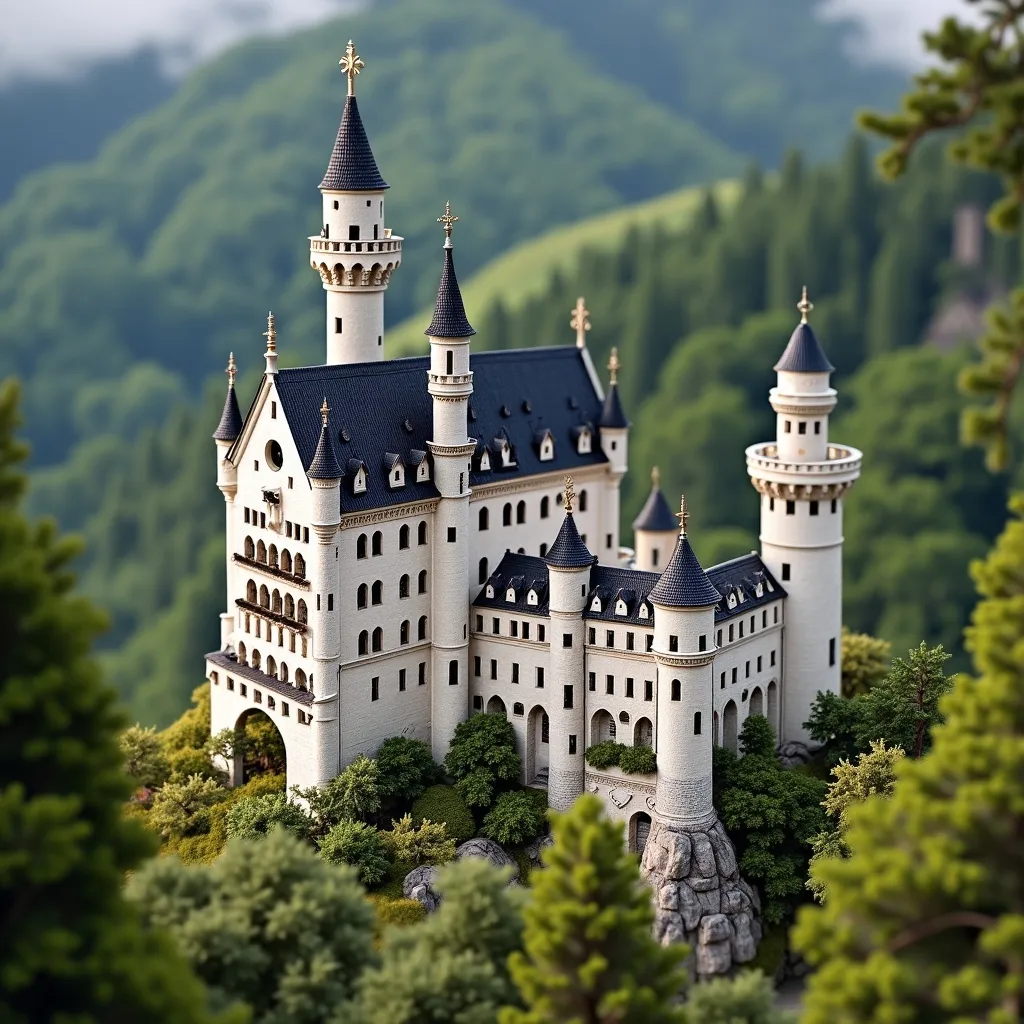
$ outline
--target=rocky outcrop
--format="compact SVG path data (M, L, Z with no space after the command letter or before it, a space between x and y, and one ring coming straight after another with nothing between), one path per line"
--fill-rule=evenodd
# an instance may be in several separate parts
M524 848L532 869L536 869L542 867L542 856L545 849L553 844L553 837L548 833L534 840Z
M439 907L443 899L443 894L435 888L439 869L432 865L424 865L415 868L407 874L403 882L403 895L409 899L415 899L423 905L427 913L431 913ZM513 873L508 885L517 885L519 872L517 863L498 843L488 839L474 838L460 845L456 850L456 859L475 858L485 859L497 868L511 868Z
M688 962L692 974L699 978L728 974L734 968L753 960L761 937L760 902L757 890L740 877L734 848L721 823L717 821L712 825L695 829L657 822L653 824L642 858L642 873L652 889L655 908L655 936L664 945L675 942L686 942L693 950Z
M786 768L791 768L806 764L811 760L814 750L806 744L800 741L790 741L778 746L776 753L779 763Z
M519 872L517 862L496 842L490 839L482 838L473 838L460 845L456 850L456 858L460 860L466 858L480 858L488 861L497 868L512 868L512 879L518 878Z

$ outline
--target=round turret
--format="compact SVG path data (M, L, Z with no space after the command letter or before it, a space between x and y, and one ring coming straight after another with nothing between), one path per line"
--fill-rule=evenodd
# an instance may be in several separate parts
M635 553L635 568L645 571L661 572L665 567L675 545L678 532L678 523L668 504L660 487L660 473L658 467L654 467L651 472L652 488L649 496L639 515L633 522Z

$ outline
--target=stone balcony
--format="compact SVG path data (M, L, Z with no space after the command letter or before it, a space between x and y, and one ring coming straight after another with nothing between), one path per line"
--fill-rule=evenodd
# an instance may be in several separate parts
M849 484L859 478L863 454L858 450L848 446L830 445L827 449L827 459L823 461L787 461L779 459L777 445L773 443L763 443L748 447L745 454L748 474L755 479L765 478L776 482L804 486L819 483L823 485Z

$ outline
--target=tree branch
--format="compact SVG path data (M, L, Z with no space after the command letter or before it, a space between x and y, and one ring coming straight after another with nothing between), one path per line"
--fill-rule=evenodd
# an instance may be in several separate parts
M886 944L886 950L892 954L942 932L954 928L971 928L983 932L997 923L997 918L974 911L956 911L942 915L909 928L898 934Z

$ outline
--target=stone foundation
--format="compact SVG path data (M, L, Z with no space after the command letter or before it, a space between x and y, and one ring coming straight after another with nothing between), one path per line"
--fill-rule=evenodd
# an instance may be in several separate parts
M762 933L759 896L756 890L740 877L734 848L721 823L716 820L713 825L695 828L654 822L646 844L641 865L642 874L652 890L655 909L655 937L664 945L675 942L686 942L692 950L688 963L692 977L703 978L728 974L733 968L753 961Z

